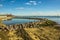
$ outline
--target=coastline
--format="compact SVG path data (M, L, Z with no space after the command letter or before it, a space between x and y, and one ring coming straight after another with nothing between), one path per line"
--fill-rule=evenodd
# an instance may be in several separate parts
M60 29L60 27L58 27L53 25L57 25L57 23L53 21L50 20L45 20L45 21L29 22L29 23L24 23L24 24L15 24L15 25L9 25L3 28L0 28L0 32L3 32L0 35L3 35L4 34L5 36L0 36L0 37L4 37L4 40L10 40L10 39L13 40L13 39L16 40L19 39L19 40L59 40L60 37L60 30L59 29ZM57 35L59 35L58 37ZM31 35L33 35L31 36ZM44 36L44 35L46 35ZM5 34L4 33L5 33ZM40 35L40 36L39 36ZM53 35L53 36L52 35ZM6 38L5 38L6 37ZM11 39L12 38L12 39Z

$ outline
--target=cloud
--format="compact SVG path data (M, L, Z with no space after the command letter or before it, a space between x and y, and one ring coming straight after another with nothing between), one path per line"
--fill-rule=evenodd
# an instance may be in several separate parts
M34 1L33 5L37 5L36 1L35 3Z
M37 5L42 3L42 1L37 2L39 1L30 1L25 4L27 5Z
M0 7L4 6L2 5L4 4L0 4Z
M60 11L39 11L34 13L38 14L36 15L40 15L49 16L55 16L60 15Z
M36 11L36 12L30 12L30 13L24 14L24 15L27 15L27 16L60 16L60 11ZM23 15L23 14L22 15Z
M31 3L26 3L26 5L31 5Z
M25 4L27 5L37 5L37 2L35 1L30 1Z
M19 7L15 9L21 10L24 10L24 7Z
M17 15L24 16L60 16L60 11L34 11L30 12L18 12ZM20 13L22 14L19 14Z

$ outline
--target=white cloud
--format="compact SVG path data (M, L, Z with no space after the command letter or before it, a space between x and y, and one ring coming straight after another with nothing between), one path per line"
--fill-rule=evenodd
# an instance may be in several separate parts
M34 1L33 5L37 5L36 1L35 3Z
M55 16L60 15L60 12L56 11L48 11L40 12L41 11L37 12L38 14L48 16Z
M31 12L26 14L22 14L22 15L33 16L60 16L60 12L56 11L38 11L36 12Z
M24 7L19 7L15 9L21 10L24 10Z
M4 4L0 4L0 7L4 6L2 5Z
M17 15L24 16L58 16L56 15L60 16L60 11L34 11L30 12L18 12ZM19 14L20 13L22 14Z
M33 5L37 5L37 2L35 1L28 1Z
M25 4L29 5L37 5L37 2L35 1L30 1Z
M42 1L30 1L25 4L27 5L37 5L42 3Z
M31 5L31 3L26 3L26 5Z

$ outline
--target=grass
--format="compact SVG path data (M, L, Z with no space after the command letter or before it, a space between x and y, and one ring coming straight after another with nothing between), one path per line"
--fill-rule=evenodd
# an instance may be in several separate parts
M41 25L39 21L39 24L38 21L36 25L34 24L32 24L36 27L32 28L34 27L30 28L26 27L27 28L18 29L16 30L11 27L11 29L7 31L3 31L6 30L4 28L6 28L6 25L4 24L0 21L0 28L3 28L4 30L2 31L1 29L0 34L0 38L3 40L9 40L9 38L13 38L10 40L18 40L16 39L20 40L18 39L22 40L26 40L24 39L29 40L27 39L32 40L32 39L35 40L60 40L60 30L57 29L60 29L60 27L56 27L52 26L57 24L57 23L53 21L49 20L45 20L47 21L41 22Z
M11 40L17 40L17 39L24 40L24 37L27 37L28 38L30 36L33 40L60 40L60 30L57 30L55 27L45 26L45 27L42 26L42 27L39 27L39 28L24 28L20 30L20 32L19 33L16 33L17 32L17 30L15 31L15 30L11 30L11 31L5 32L5 31L0 31L0 38L2 38L2 40L9 40L9 38L12 38ZM18 36L18 34L21 34ZM22 37L23 35L24 37ZM24 31L26 31L24 32ZM26 34L26 33L28 33ZM19 31L19 30L18 30ZM22 31L23 30L23 31ZM21 32L22 32L22 33ZM16 34L15 33L16 33ZM23 33L23 34L22 34ZM9 36L8 36L9 35ZM28 40L28 39L27 39Z
M53 26L57 24L56 22L49 20L45 20L47 21L41 22L40 26Z
M38 40L60 40L59 37L60 39L60 31L52 27L47 27L46 25L46 27L34 28L25 28L25 31L33 38L31 39Z
M6 25L2 23L0 23L0 28L4 29L5 27L6 29Z
M1 40L9 40L9 39L6 32L2 31L0 31L0 36Z

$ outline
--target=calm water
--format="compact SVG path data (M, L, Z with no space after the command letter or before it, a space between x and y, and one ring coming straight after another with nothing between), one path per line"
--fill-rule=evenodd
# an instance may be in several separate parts
M11 20L5 21L2 22L7 25L19 24L31 22L39 21L38 20L34 20L24 19L18 19L16 18Z
M3 21L3 23L9 25L18 24L31 22L37 21L39 20L33 20L29 19L31 20L27 19L16 19L18 18L7 21ZM60 17L54 16L32 16L30 17L37 18L46 18L54 21L60 24Z
M50 20L54 21L60 24L60 16L36 16L36 18L46 18Z

